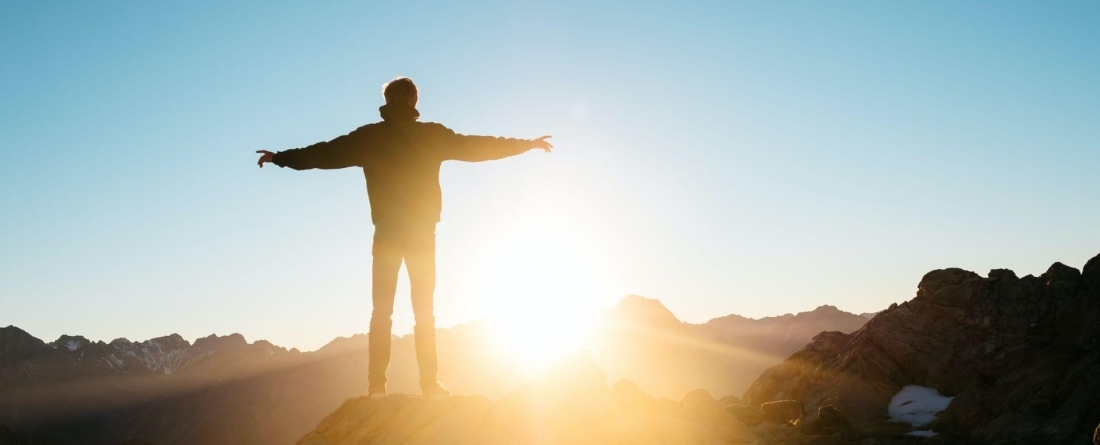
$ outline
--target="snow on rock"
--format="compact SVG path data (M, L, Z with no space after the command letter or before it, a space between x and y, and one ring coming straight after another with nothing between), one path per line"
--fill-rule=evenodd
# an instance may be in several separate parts
M124 357L132 358L142 366L150 370L170 374L191 364L203 356L191 353L191 344L177 334L173 334L168 336L160 337L140 342L132 342L123 338L112 341L110 345Z
M190 364L196 358L189 354L190 344L174 333L170 336L156 338L140 343L136 349L136 356L147 369L154 370L159 370L168 375Z
M81 336L77 336L63 335L49 345L55 349L64 348L71 352L74 352L86 345L90 344L92 342Z
M915 427L919 427L929 423L935 418L938 413L946 409L954 397L945 397L937 390L931 388L914 385L909 385L902 388L891 400L888 406L888 413L892 420L909 424Z
M936 432L929 430L919 430L915 431L908 432L908 435L918 437L923 437L928 438L936 436Z

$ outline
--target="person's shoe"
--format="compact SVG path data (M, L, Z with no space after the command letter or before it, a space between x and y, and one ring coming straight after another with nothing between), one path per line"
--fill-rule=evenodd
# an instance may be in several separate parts
M382 398L387 396L387 392L385 387L373 387L368 389L367 394L367 398Z
M422 386L423 398L436 401L451 397L451 393L444 388L439 382L434 382L436 383L426 386Z

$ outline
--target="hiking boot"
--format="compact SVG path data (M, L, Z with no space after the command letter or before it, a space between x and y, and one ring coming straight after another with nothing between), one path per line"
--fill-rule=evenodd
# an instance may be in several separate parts
M422 392L425 399L433 400L437 401L451 397L451 393L444 388L438 381L434 383L426 386L422 386Z
M383 386L381 387L372 387L368 389L366 396L369 398L382 398L387 396L387 389Z

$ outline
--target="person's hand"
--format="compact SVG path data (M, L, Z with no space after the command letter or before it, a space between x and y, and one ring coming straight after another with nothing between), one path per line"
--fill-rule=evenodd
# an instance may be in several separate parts
M547 140L547 139L551 138L550 134L536 139L532 140L533 148L543 149L545 152L549 153L553 147Z
M275 153L265 150L259 150L255 153L262 153L262 154L258 161L258 165L261 169L264 163L272 163Z

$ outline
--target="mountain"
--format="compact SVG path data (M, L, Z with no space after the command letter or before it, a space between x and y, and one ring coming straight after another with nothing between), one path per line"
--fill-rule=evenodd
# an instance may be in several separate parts
M249 344L239 335L203 337L192 344L175 335L139 342L118 339L108 343L91 341L79 336L62 336L56 341L46 344L15 327L0 328L0 357L5 365L0 368L0 423L21 432L61 443L113 443L132 438L148 439L160 443L230 443L245 438L282 438L310 427L310 419L301 424L293 418L327 406L295 407L295 403L316 396L324 399L327 383L296 375L300 368L342 359L338 356L305 356L261 341ZM269 403L286 411L275 416L284 418L241 423L243 412L259 409ZM342 400L347 393L339 393L334 400Z
M1010 270L993 270L985 277L960 269L935 270L923 276L914 299L883 311L852 335L832 331L817 335L809 345L760 376L744 394L744 401L753 406L781 400L800 401L811 420L822 406L837 411L856 424L870 428L883 427L887 415L924 435L937 434L950 443L1029 443L1088 444L1100 418L1100 302L1100 255L1088 261L1081 271L1056 262L1043 275L1019 277Z
M763 371L803 347L817 334L824 331L854 332L868 320L830 306L822 306L812 311L758 319L732 315L713 319L703 324L682 323L660 301L636 296L628 296L615 307L603 313L597 320L597 333L590 348L596 361L612 380L629 379L649 393L659 397L678 399L689 391L701 388L718 395L739 394Z
M701 325L692 326L693 332L706 340L745 350L750 350L782 359L806 345L814 336L825 331L853 332L863 326L868 320L861 316L846 312L829 305L823 305L812 311L758 319L750 319L734 315L713 319Z
M134 439L160 444L293 443L345 400L365 392L368 336L362 334L334 340L313 353L290 350L261 340L250 343L240 334L200 338L191 343L175 334L138 342L120 338L107 343L67 334L48 344L13 326L0 329L0 424L17 433L62 444L112 444ZM631 295L598 316L590 349L593 360L612 380L629 379L651 395L676 399L699 387L718 395L742 393L755 376L806 344L813 335L824 330L854 331L860 318L827 305L810 312L755 320L736 316L723 317L697 325L682 322L658 301ZM528 381L529 371L512 357L502 356L487 322L476 322L438 330L440 377L455 394L477 394L492 400L507 396ZM391 393L419 393L413 335L394 337L389 386Z

